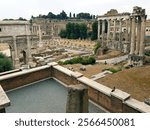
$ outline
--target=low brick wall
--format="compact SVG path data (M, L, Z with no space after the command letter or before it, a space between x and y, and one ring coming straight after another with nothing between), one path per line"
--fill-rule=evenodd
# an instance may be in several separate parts
M65 68L61 66L57 65L58 66L53 66L52 71L52 77L53 77L67 85L75 85L79 83L76 77L77 76L72 75L75 73L71 71L66 68Z
M11 75L8 79L7 77L3 79L0 78L0 83L5 91L9 90L25 85L38 81L44 79L51 77L51 73L50 68L46 68L42 69L42 67L40 70L34 71L29 72L25 73L20 72L16 73L11 78Z

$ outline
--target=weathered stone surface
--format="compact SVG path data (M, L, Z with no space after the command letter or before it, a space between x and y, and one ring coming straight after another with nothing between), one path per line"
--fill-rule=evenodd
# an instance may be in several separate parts
M82 85L80 84L76 85L70 85L69 87L67 101L66 108L66 112L69 113L87 113L88 111L88 89Z
M5 107L11 106L10 105L10 101L7 96L3 89L2 88L0 84L0 112L3 108L4 111Z
M146 99L145 98L144 103L145 103L150 106L150 98Z
M82 71L86 71L86 67L85 66L81 66L80 69Z

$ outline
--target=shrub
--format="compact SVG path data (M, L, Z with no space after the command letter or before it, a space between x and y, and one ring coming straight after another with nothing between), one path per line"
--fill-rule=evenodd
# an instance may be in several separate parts
M11 60L4 55L5 54L0 53L0 72L3 72L8 71L13 69Z
M77 57L69 60L65 60L67 61L63 62L64 65L69 64L78 64L79 63L85 65L91 64L95 64L96 61L94 57Z
M97 50L101 47L101 43L98 41L94 48L94 54L96 54Z
M113 73L117 73L117 72L121 71L121 68L116 69L112 68L109 68L105 70L108 70Z
M148 52L149 51L145 52L146 57L147 56L150 56L150 51Z

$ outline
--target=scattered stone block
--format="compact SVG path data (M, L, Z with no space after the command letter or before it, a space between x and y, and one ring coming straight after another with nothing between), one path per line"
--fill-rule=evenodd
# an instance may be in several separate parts
M86 71L86 67L85 66L81 66L80 69L82 71Z

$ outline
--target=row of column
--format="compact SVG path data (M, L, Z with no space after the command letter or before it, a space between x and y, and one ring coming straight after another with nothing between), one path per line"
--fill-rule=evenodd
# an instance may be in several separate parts
M132 24L131 33L132 31L131 36L131 44L130 53L131 55L135 54L136 55L143 56L144 54L144 45L145 29L146 17L142 16L144 17L136 16L132 16L134 17L131 17Z
M110 38L110 34L111 30L110 31L111 25L112 20L113 22L113 36L112 40L115 41L116 39L116 32L117 24L116 26L117 19L107 19L103 20L99 20L98 23L98 39L99 41L101 36L102 44L103 46L104 44L104 36L106 28L105 23L107 20L107 43L108 43ZM121 43L121 38L122 34L121 36L122 32L122 24L123 18L120 18L119 21L120 25L119 23L119 40ZM126 19L126 33L125 40L128 41L128 34L129 28L128 30L129 26L129 19ZM100 22L100 21L102 21L102 27ZM102 30L102 32L100 35L100 30Z

